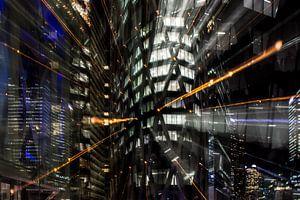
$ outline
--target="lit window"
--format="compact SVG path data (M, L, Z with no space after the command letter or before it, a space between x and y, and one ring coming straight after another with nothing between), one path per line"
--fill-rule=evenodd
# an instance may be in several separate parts
M128 74L125 79L124 87L126 87L129 82L129 79L130 81Z
M184 25L184 18L180 17L164 17L163 22L164 22L164 26L180 27L183 27Z
M170 71L170 66L168 65L161 65L163 66L153 67L150 69L150 73L152 77L157 77L164 76L168 75L169 69Z
M164 114L163 117L166 124L175 125L184 125L186 121L186 116L184 115L168 114Z
M133 89L135 89L141 85L143 76L142 75L142 74L136 78L133 83Z
M140 99L140 92L137 92L135 95L135 103L137 103Z
M192 89L192 85L187 83L184 83L184 84L186 91L186 92L190 92Z
M149 24L147 24L141 31L141 37L145 37L149 32L150 28L149 30Z
M144 135L144 144L148 144L149 142L149 135Z
M178 42L179 40L179 32L168 32L168 35L169 41L174 42Z
M192 64L194 64L194 58L193 54L182 49L180 49L177 57L179 60L184 60Z
M168 91L178 91L180 89L179 84L177 80L172 80L169 82Z
M103 112L104 116L109 116L109 112L104 112L104 114Z
M177 180L176 175L172 175L171 185L177 185Z
M138 58L140 56L141 52L140 48L138 47L135 54L135 58Z
M165 81L160 81L162 82L158 82L154 83L155 88L155 92L159 92L163 91L163 90L165 86Z
M106 65L104 66L103 67L104 70L109 70L109 66Z
M150 62L155 62L157 61L169 59L171 56L168 48L162 48L164 49L160 49L152 51L150 59Z
M136 143L136 148L142 147L141 146L140 138L137 138Z
M143 42L144 48L145 49L147 49L149 45L149 39L148 38Z
M195 74L194 70L187 67L186 67L179 65L180 71L182 76L192 79L194 79L195 75Z
M169 136L171 141L178 141L178 136L177 131L168 131Z
M154 42L153 44L156 45L161 43L165 41L165 38L164 33L158 33L155 35Z
M134 75L142 69L143 65L142 59L141 59L133 66L132 70L132 74Z
M154 119L155 118L151 117L147 119L147 126L148 128L153 126L153 123Z
M151 94L151 90L149 85L147 85L144 90L144 97L150 95Z
M191 45L191 41L188 35L185 34L182 38L182 43L190 47Z

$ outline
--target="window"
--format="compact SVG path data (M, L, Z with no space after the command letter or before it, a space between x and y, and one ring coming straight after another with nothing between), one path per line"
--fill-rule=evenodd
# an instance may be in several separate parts
M147 126L148 128L153 126L153 123L154 119L155 118L151 117L147 119Z
M192 85L187 83L184 83L184 84L186 91L186 92L190 92L192 89Z
M166 139L165 135L161 132L159 132L158 136L155 137L155 140L158 142L165 142L166 140Z
M192 79L194 79L195 75L195 74L194 70L187 67L186 67L179 65L179 68L182 76Z
M144 48L145 49L147 49L149 45L149 39L148 38L143 42Z
M138 47L135 53L135 58L137 58L141 55L141 51L139 47Z
M184 35L182 38L182 43L186 45L187 46L191 47L191 41L188 35Z
M130 78L129 80L129 75L127 75L125 79L124 87L126 87L129 82Z
M177 131L168 131L169 136L171 141L178 141L178 136Z
M132 70L132 75L134 75L142 69L143 65L142 59L141 59L139 60L138 61L133 67Z
M177 80L172 80L169 82L168 91L178 91L180 89L179 84Z
M160 66L153 67L150 69L150 73L152 77L157 77L164 76L168 75L169 69L170 71L170 66L168 65L164 65Z
M141 85L143 76L142 75L142 74L136 78L133 82L133 89L135 89Z
M192 64L194 64L194 59L193 54L182 49L180 49L177 57L179 60L184 60Z
M165 86L165 81L160 81L162 82L158 82L154 83L155 88L155 92L159 92L163 91L163 90Z
M149 142L149 135L144 135L144 144L148 144Z
M145 97L151 94L151 90L149 85L147 85L144 90L144 97Z
M152 51L150 59L150 62L154 62L162 60L165 60L171 57L170 53L168 48L162 48L164 49L160 49Z
M184 18L180 17L164 17L163 20L164 26L180 27L183 27L184 25Z
M128 96L128 90L126 90L123 96L123 102L125 102L127 100Z
M153 102L151 101L149 102L147 102L147 103L143 105L143 112L148 112L152 110L153 110L154 106L153 107Z
M136 142L136 146L134 147L138 148L142 146L141 145L140 138L137 138Z
M164 114L163 117L165 121L166 124L175 125L184 125L186 121L186 117L185 115L173 114Z
M179 42L179 32L168 32L168 35L169 41L174 42Z
M158 33L155 35L154 42L153 44L156 45L161 43L165 41L165 38L164 33Z
M137 103L140 99L140 92L137 92L135 95L135 103Z
M149 32L150 28L149 29L149 24L148 24L144 27L143 27L140 33L141 37L145 37Z

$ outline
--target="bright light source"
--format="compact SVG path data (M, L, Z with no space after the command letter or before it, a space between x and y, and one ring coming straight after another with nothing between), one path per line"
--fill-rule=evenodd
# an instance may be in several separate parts
M109 116L109 112L104 112L104 114L103 112L104 116Z
M103 66L104 71L105 70L109 70L110 69L109 66L105 65L106 66Z
M171 149L172 148L169 148L163 152L166 153L170 151Z
M216 33L218 34L216 35L225 35L226 33L227 32L220 31Z
M179 156L176 156L175 158L170 161L174 162L177 161L179 158Z

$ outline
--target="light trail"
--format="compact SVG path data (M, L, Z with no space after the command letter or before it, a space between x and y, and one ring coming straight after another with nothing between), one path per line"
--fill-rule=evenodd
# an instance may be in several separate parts
M67 26L63 21L56 13L53 9L47 2L48 1L42 0L41 0L42 2L47 8L55 17L63 27L69 34L74 40L81 48L85 48L84 47L81 43L80 41Z
M238 73L261 61L268 57L277 52L282 48L283 42L281 41L277 41L274 45L266 50L261 54L252 58L240 65L231 70L223 75L216 79L211 79L210 81L203 84L189 92L176 98L157 109L158 113L159 112L163 109L180 100L182 100L191 96L214 85L223 81L230 78L237 73Z
M20 187L19 190L21 190L33 184L37 183L41 180L45 178L51 174L58 171L83 155L93 150L108 139L116 135L125 130L126 130L126 128L122 128L122 129L115 132L106 137L89 147L85 149L71 157L67 159L67 161L59 166L54 168L46 173L38 177L26 184Z
M114 124L130 121L138 120L138 118L113 118L111 119L105 118L91 117L90 119L90 123L93 124L98 124L103 125Z
M189 179L194 187L201 196L203 198L206 200L207 200L207 198L203 193L198 187L195 182L194 182L192 178L189 177ZM182 173L186 176L188 176L188 175L184 169L181 165L177 160L177 159L173 161L178 167L179 165L179 169L180 168Z
M121 64L124 64L124 60L122 55L118 44L117 41L114 30L113 29L112 25L112 21L110 20L107 12L108 12L108 8L105 1L101 0L101 5L102 5L104 9L104 13L106 17L107 21L108 24L113 37L114 43L117 48L118 53L120 58L121 58Z
M261 103L273 101L281 101L288 100L293 97L296 97L292 95L292 96L276 97L272 98L268 98L262 99L252 100L241 102L228 104L217 106L210 107L202 109L202 110L211 109L217 109L225 107L231 107L244 105L256 103Z
M49 66L45 64L44 64L37 60L31 57L18 49L15 48L11 46L6 43L2 42L0 42L0 44L11 50L20 55L38 64L39 65L44 67L54 73L61 76L66 79L72 82L73 82L77 83L73 80L72 80L64 75L54 70Z

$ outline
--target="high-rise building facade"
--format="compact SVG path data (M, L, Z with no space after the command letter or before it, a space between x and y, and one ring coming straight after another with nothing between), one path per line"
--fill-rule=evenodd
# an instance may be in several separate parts
M199 195L207 196L207 172L205 168L208 156L207 145L207 137L205 133L200 134L193 120L194 117L192 113L195 103L188 100L182 100L162 110L158 108L176 97L192 90L195 85L195 78L198 70L195 65L194 56L192 52L192 42L188 34L188 24L191 20L187 15L197 3L184 4L188 1L177 2L159 1L146 4L142 1L113 2L112 11L120 13L121 18L117 17L112 29L118 33L114 35L118 43L120 54L116 53L119 62L113 64L121 66L117 68L115 82L117 89L117 102L116 111L120 117L135 117L141 121L129 124L126 133L119 136L111 149L112 160L111 197L116 200L122 196L128 199L169 198L182 198L186 195L189 199ZM199 144L205 145L200 149Z

